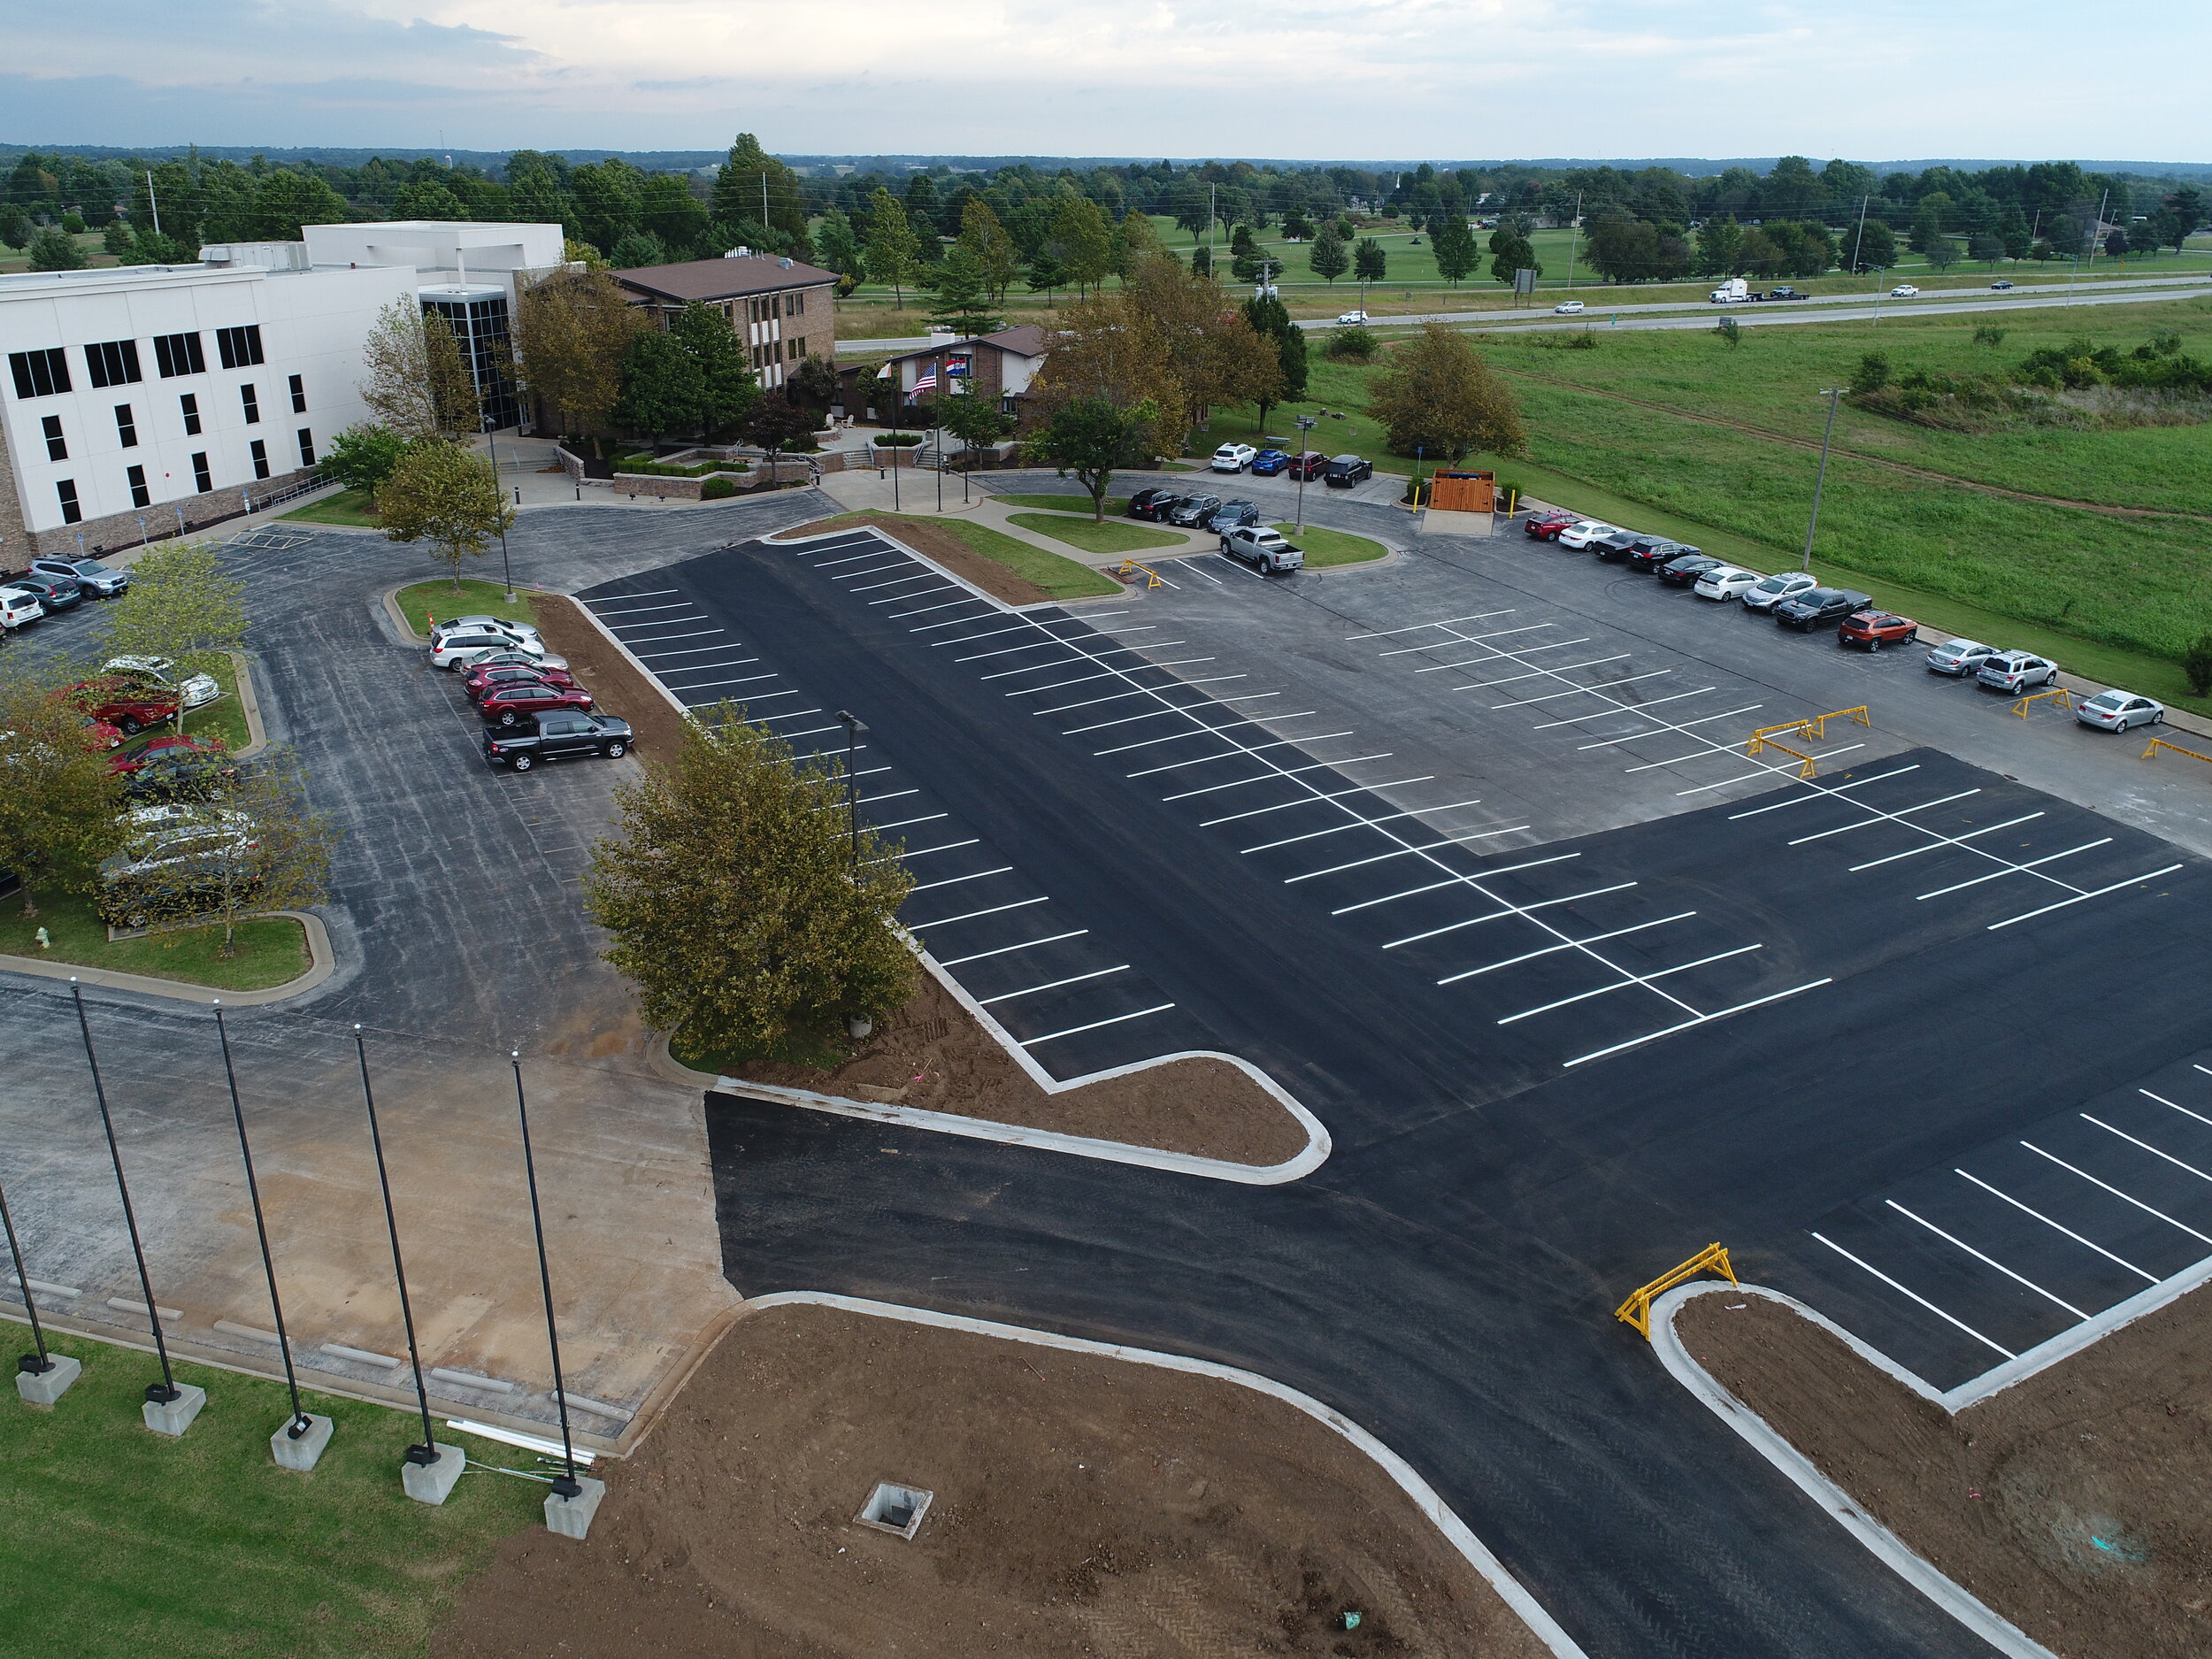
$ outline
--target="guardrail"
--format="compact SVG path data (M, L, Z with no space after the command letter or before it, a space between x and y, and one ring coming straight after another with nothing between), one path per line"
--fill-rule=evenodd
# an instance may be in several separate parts
M1649 1311L1651 1302L1666 1291L1689 1279L1711 1274L1724 1277L1732 1285L1740 1287L1725 1248L1717 1241L1648 1284L1637 1289L1617 1310L1616 1318L1632 1325L1648 1340L1650 1337Z
M2161 749L2212 764L2212 755L2207 755L2170 742L2162 739L2153 737L2139 758L2153 759Z

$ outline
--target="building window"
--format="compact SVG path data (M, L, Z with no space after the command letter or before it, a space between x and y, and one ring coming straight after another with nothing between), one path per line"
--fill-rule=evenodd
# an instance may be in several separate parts
M81 522L83 516L75 483L72 479L58 481L57 488L64 523L72 525Z
M250 454L254 468L254 475L257 480L265 480L270 476L270 465L267 458L265 442L255 439L250 445Z
M302 467L313 467L316 464L316 457L311 428L300 428L296 434Z
M804 315L805 306L805 295L803 290L788 295L786 313L787 317L799 317Z
M265 360L258 324L216 330L221 365L227 370L262 364Z
M135 340L122 340L86 345L83 349L92 385L96 388L141 381L142 378Z
M113 410L119 435L119 446L126 449L138 446L139 442L133 409L130 404L119 404Z
M205 373L205 359L200 334L196 332L157 336L154 341L158 373L164 379Z
M202 430L201 418L197 404L196 395L187 394L180 396L180 406L186 434L192 435L200 434Z
M787 342L787 356L794 361L803 358L807 355L806 343L803 337L793 337Z
M240 393L245 424L258 424L260 418L257 388L251 383L240 386Z
M147 484L144 466L133 465L126 471L134 508L145 508L150 504L150 493Z
M305 412L307 409L307 401L303 377L297 373L288 377L288 386L293 413Z
M65 350L58 348L9 354L17 398L23 400L71 392L72 385Z
M194 475L196 491L204 494L211 490L212 487L208 455L204 452L196 452L190 457Z
M62 461L69 457L61 419L57 416L45 416L42 422L42 433L50 461Z

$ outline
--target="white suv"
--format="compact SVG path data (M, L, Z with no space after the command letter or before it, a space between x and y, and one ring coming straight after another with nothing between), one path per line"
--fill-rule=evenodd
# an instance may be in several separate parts
M1770 611L1777 603L1816 587L1818 580L1808 572L1786 572L1766 577L1747 587L1740 595L1740 602L1747 609L1757 611Z
M1761 580L1756 572L1739 567L1724 565L1705 572L1695 583L1693 590L1697 595L1714 600L1724 601L1737 598Z
M1231 442L1223 444L1212 455L1210 470L1217 472L1241 473L1250 464L1258 451L1252 446Z
M502 623L488 622L479 626L464 626L434 631L430 660L434 667L460 670L479 654L518 649L541 656L544 649L534 629L527 636Z

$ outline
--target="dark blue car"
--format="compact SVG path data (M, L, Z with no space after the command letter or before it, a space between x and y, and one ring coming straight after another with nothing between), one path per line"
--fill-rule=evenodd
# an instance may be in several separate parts
M1282 472L1289 465L1290 457L1286 452L1274 449L1266 449L1260 451L1249 465L1249 472L1255 475L1271 476Z

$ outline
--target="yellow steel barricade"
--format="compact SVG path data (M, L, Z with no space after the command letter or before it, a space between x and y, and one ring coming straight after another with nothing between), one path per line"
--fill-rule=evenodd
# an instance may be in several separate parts
M1747 741L1747 756L1755 757L1766 748L1778 749L1801 761L1800 780L1809 780L1816 775L1816 757L1774 740L1771 733L1793 733L1801 741L1824 738L1825 722L1831 718L1847 718L1870 728L1869 708L1863 705L1825 713L1755 730Z
M1125 581L1133 581L1136 573L1141 572L1148 579L1144 584L1147 588L1156 588L1163 585L1162 580L1156 572L1128 558L1113 573L1118 578Z
M2024 719L2028 718L2030 707L2032 703L2047 699L2055 701L2059 707L2070 712L2073 708L2068 689L2062 687L2056 687L2024 696L2014 703L2012 711Z
M1755 733L1747 741L1747 752L1748 757L1755 757L1766 749L1776 749L1798 759L1801 764L1800 772L1800 780L1809 780L1816 775L1816 760L1815 757L1790 747L1762 733ZM1774 730L1794 730L1794 727L1778 727Z
M1637 1289L1617 1310L1617 1319L1631 1325L1648 1340L1650 1335L1649 1311L1652 1302L1665 1291L1691 1279L1713 1273L1724 1278L1732 1285L1740 1286L1724 1246L1716 1242L1648 1284Z
M2158 750L2165 749L2212 764L2212 755L2208 755L2174 744L2162 739L2153 737L2140 757L2147 759L2154 758Z

